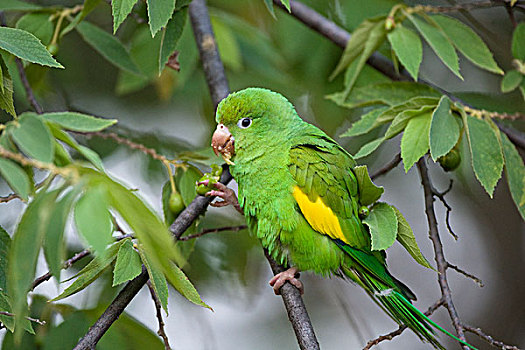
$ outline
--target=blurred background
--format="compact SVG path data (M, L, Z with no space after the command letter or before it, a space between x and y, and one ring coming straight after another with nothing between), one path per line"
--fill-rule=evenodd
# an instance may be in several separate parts
M185 150L209 154L210 137L215 127L213 108L201 68L189 20L178 45L180 73L166 68L158 77L140 48L155 44L146 26L129 17L117 35L130 48L132 56L149 78L143 78L120 72L84 43L75 31L62 38L56 58L65 66L66 70L45 70L35 66L28 67L29 78L45 111L75 110L120 121L112 131L153 148L172 159ZM446 210L440 202L435 203L446 259L483 280L484 288L449 269L448 276L456 306L462 320L476 326L505 343L525 347L525 227L502 179L491 201L473 176L467 152L462 150L462 166L452 173L445 173L439 166L429 163L433 182L439 190L446 190L451 178L455 184L446 198L451 207L450 224L459 238L456 242L447 231L445 221ZM221 55L232 91L251 86L267 87L283 94L294 104L302 117L326 131L352 153L375 135L367 135L351 139L339 137L364 111L347 111L325 99L324 95L341 90L342 78L329 82L328 77L339 59L342 50L276 7L274 20L261 0L210 0L208 4ZM210 234L197 239L185 271L213 312L191 304L174 291L170 292L166 331L173 349L295 349L297 343L280 297L276 297L267 282L272 275L259 243L245 231ZM322 349L360 349L371 339L396 329L397 325L384 314L360 288L336 278L325 279L303 272L304 299ZM103 158L107 171L140 194L157 211L161 213L161 188L169 177L159 162L111 141L79 136L79 140L96 150ZM480 70L460 57L460 67L465 80L461 81L450 73L426 46L420 77L464 98L525 111L519 92L499 96L500 77ZM423 193L417 171L413 169L406 174L400 166L374 182L385 187L384 200L400 209L413 229L423 254L433 263L433 253L424 212ZM412 288L418 297L417 308L424 310L440 298L435 272L421 267L396 243L387 253L391 273ZM503 7L469 11L476 23L474 28L492 50L499 65L506 71L511 66L510 43L513 27ZM388 0L349 1L348 0L303 1L351 32L365 18L388 12L397 2ZM77 308L92 309L95 318L119 291L111 286L110 273L81 293L61 301ZM152 299L144 288L125 311L156 333L158 326ZM208 228L243 224L243 218L231 208L210 208L201 222L202 227ZM374 171L390 161L399 150L400 137L389 141L370 156L360 161ZM0 225L12 234L24 204L17 200L1 206ZM381 343L379 349L429 349L408 331L392 341ZM102 4L87 18L110 32L112 27L110 5ZM68 285L51 280L38 287L34 293L53 298ZM17 113L30 109L19 82L14 76ZM452 329L445 309L439 309L432 318L447 329ZM83 248L75 233L70 231L70 256ZM72 6L82 1L41 0L38 4ZM53 348L38 338L21 348ZM70 277L84 265L80 263L62 274L62 278ZM473 336L467 336L481 350L491 348ZM42 309L48 306L37 296L33 296L34 307ZM459 348L458 344L440 336L447 349ZM13 349L11 336L5 336L3 349ZM7 22L15 22L21 14L14 12L6 16ZM47 272L43 257L36 275ZM360 80L379 73L368 68ZM0 182L0 194L5 195L10 189ZM429 1L425 4L447 5L451 2ZM145 12L145 3L139 2L137 12ZM462 15L454 13L458 18L472 26ZM218 157L204 161L220 163ZM112 347L109 340L100 347ZM3 122L9 118L0 111ZM524 17L516 12L518 21Z

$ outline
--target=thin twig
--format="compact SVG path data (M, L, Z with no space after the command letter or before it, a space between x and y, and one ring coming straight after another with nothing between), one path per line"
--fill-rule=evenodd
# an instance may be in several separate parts
M6 196L0 196L0 203L6 203L12 200L16 199L20 199L19 195L16 194L16 193L12 193Z
M248 228L248 226L246 225L237 225L239 226L234 226L222 227L210 229L206 229L198 233L186 236L183 236L178 239L181 241L186 241L200 237L204 235L212 233L216 233L226 231L237 232Z
M398 153L392 160L383 167L377 170L377 171L370 175L370 179L374 180L378 177L382 176L386 174L395 168L401 161L401 153Z
M445 196L452 188L453 182L452 178L449 183L449 186L445 191L441 192L438 191L434 188L432 188L432 192L441 202L446 209L446 216L445 221L448 231L453 237L456 240L458 240L458 236L453 230L450 223L450 214L452 210L452 208L448 203L445 198Z
M67 269L73 265L76 262L80 260L90 254L90 251L86 249L76 254L71 258L65 261L63 265L63 269ZM52 277L52 275L51 271L50 271L45 274L39 277L34 281L30 290L34 290L37 286L44 282L48 280Z
M16 57L15 56L15 61L17 66L22 83L26 92L27 98L29 102L37 114L41 114L43 113L43 109L42 108L38 102L35 97L32 89L28 81L23 64L20 58Z
M45 325L46 323L46 322L41 320L29 317L26 316L25 319L26 319L33 322L37 323L40 325ZM15 314L13 314L9 312L4 311L0 311L0 315L10 316L11 317L15 317Z
M495 340L492 336L489 335L484 332L478 327L474 327L470 325L463 323L462 322L462 327L467 331L471 333L475 334L487 342L494 347L496 347L505 350L521 350L516 346L508 345L500 341Z
M165 324L164 323L161 310L162 308L161 304L152 286L150 281L148 281L147 284L151 296L154 302L155 307L156 311L156 317L158 321L159 327L159 329L157 333L162 339L164 343L165 350L171 350L171 348L169 344L169 341L164 329Z
M454 327L458 335L458 338L465 342L466 340L459 316L453 302L450 288L448 282L446 272L448 265L448 263L445 258L437 224L434 208L434 196L433 187L429 176L427 167L424 158L421 158L417 163L424 191L425 207L425 212L427 217L429 228L429 237L433 243L434 255L438 272L438 281L444 301ZM460 345L466 350L468 350L468 346Z
M368 350L375 346L384 341L389 341L402 334L408 327L405 325L400 325L397 330L395 330L387 334L380 336L375 339L369 341L363 349L364 350ZM444 300L445 299L441 298L428 308L424 313L426 316L430 316L435 310L444 305Z
M447 262L448 268L452 269L468 278L473 280L479 287L484 287L484 285L481 279L472 274L465 271L457 266Z

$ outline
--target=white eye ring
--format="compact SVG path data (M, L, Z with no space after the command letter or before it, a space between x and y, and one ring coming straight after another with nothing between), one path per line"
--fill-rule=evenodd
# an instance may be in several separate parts
M252 119L250 118L243 118L238 121L237 126L240 128L245 129L251 126L252 122Z

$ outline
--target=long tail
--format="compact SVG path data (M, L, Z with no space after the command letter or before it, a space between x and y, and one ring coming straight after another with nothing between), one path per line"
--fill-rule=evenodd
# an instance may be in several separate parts
M434 328L440 331L472 349L477 350L475 347L459 339L441 327L412 305L409 299L414 299L412 292L403 284L390 275L386 269L385 265L374 256L352 248L342 242L336 242L349 256L353 263L348 267L343 267L342 271L344 275L364 288L376 303L400 325L405 325L413 331L421 340L429 342L435 349L445 350L436 337Z

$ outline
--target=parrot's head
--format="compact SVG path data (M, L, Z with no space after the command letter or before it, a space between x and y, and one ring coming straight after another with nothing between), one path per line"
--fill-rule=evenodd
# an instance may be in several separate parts
M212 146L215 153L220 156L229 164L233 164L232 160L236 149L256 152L285 141L294 124L302 122L291 103L281 94L262 88L248 88L231 94L219 103L216 114L217 128L212 137Z

